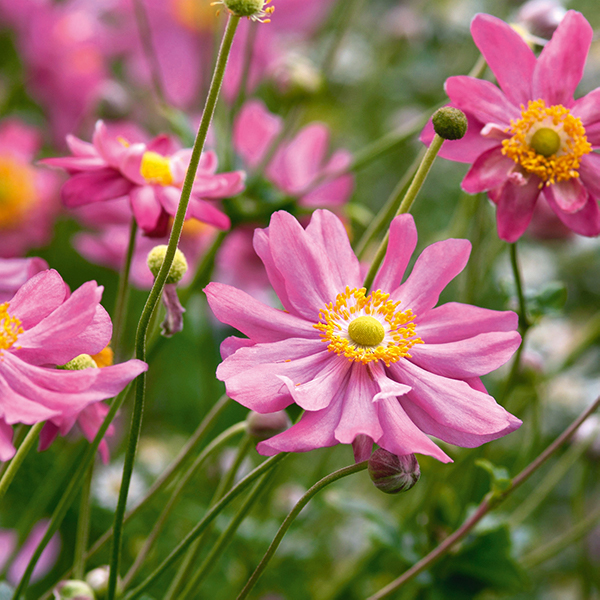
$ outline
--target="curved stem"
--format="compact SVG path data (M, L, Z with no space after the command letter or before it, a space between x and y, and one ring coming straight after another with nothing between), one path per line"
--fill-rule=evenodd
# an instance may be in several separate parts
M179 205L173 223L168 245L163 263L148 297L138 324L135 347L136 358L144 361L147 331L150 321L162 294L166 279L170 270L181 234L199 162L225 73L227 62L240 17L230 14L228 20L201 120L183 185ZM122 480L113 528L113 542L110 563L110 571L107 595L107 600L114 600L116 592L117 580L121 555L123 521L125 513L127 498L141 427L145 394L146 373L142 373L136 380L136 394L124 464Z
M15 476L23 461L32 447L35 443L44 424L44 422L33 424L26 436L8 465L0 480L0 501L2 500L10 484Z
M340 469L322 479L311 487L300 499L284 520L270 546L252 575L236 599L241 600L247 597L271 559L289 528L295 519L304 507L317 493L330 484L346 476L365 470L368 466L368 461L362 461L362 462Z
M409 212L420 190L423 185L439 151L444 141L445 140L436 134L421 161L413 179L398 209L396 215L404 214ZM384 259L388 244L389 238L389 229L379 247L364 281L364 287L368 290L373 283L376 274Z
M90 520L91 507L90 498L91 485L94 468L94 462L88 468L85 480L82 489L80 507L78 518L74 560L73 569L74 578L79 580L83 579L85 573L86 553L89 538Z
M555 453L561 445L570 439L577 429L600 405L600 396L594 403L589 407L543 452L513 479L511 485L507 490L497 493L489 493L480 504L470 518L457 530L438 546L399 577L370 597L366 600L380 600L389 596L403 585L414 578L420 573L428 568L474 528L477 523L489 512L498 505L516 489L521 485Z
M517 253L517 242L510 244L510 257L511 267L514 277L519 309L519 329L523 337L530 326L530 324L527 316L526 303L523 288L522 277L520 271L519 263Z
M286 453L281 453L266 460L245 477L216 504L207 512L203 518L184 539L142 583L128 593L123 600L133 600L138 597L157 579L186 552L187 548L203 533L208 526L222 510L254 481L272 468L289 455Z

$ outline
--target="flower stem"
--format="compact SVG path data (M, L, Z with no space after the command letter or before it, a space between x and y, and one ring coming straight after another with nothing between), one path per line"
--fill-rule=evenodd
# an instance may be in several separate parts
M0 480L0 501L2 500L10 484L15 476L23 461L32 447L35 443L44 424L44 421L33 425L28 432L26 436L8 465Z
M81 493L81 499L78 520L73 569L74 578L79 580L83 579L85 573L86 553L89 538L90 518L91 509L90 498L91 485L94 468L94 463L92 462L88 469Z
M438 546L399 577L370 597L366 600L381 600L388 597L406 583L414 578L420 573L425 570L447 552L459 541L468 534L485 515L497 506L543 465L564 443L570 439L577 429L600 405L600 397L598 397L593 404L584 411L552 444L514 478L509 488L505 491L495 493L489 492L472 515L461 527L448 537Z
M340 469L328 475L312 486L299 500L284 520L270 546L252 575L236 599L241 600L247 597L271 559L289 528L295 519L304 507L317 493L330 484L346 476L365 470L368 465L368 461L362 461L362 462Z
M281 453L266 460L247 475L216 504L207 512L203 518L190 532L184 539L142 583L128 593L123 600L133 600L138 597L157 579L186 552L187 548L203 533L208 526L224 508L253 482L267 472L281 461L289 455L286 453Z
M118 359L121 353L121 347L120 343L126 310L129 287L129 279L132 259L135 249L137 229L137 222L135 218L132 218L126 258L122 271L120 275L113 321L113 346Z
M413 179L395 215L405 214L409 212L420 190L423 185L439 151L444 141L445 140L436 133L431 143L424 155L421 161ZM389 229L384 238L377 251L363 285L368 290L372 285L376 274L384 259L388 244L389 238Z
M201 120L183 185L180 201L173 223L169 241L163 263L148 297L139 321L136 336L135 349L136 359L145 360L146 335L151 318L160 300L167 276L170 270L181 234L197 170L224 76L229 55L240 17L230 14L228 20ZM142 373L136 380L136 393L127 448L125 457L121 487L114 522L107 600L114 600L116 592L117 580L121 555L123 520L125 513L127 498L141 426L145 394L146 373Z
M519 330L523 338L531 325L527 316L526 303L524 293L517 252L517 242L510 244L510 260L515 282L515 286L517 294L519 309Z

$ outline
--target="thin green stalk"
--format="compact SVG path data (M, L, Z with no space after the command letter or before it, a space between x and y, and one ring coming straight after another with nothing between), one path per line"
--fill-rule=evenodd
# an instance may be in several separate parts
M182 188L181 198L173 223L168 245L163 263L148 297L140 318L136 335L135 351L136 359L145 360L146 337L150 321L162 294L166 279L170 270L181 234L199 162L225 73L227 62L240 17L230 14L227 23L205 106ZM146 373L142 373L136 380L136 394L124 464L122 482L114 521L113 540L107 596L107 600L114 600L121 555L123 522L129 488L141 426L145 394Z
M89 537L90 519L91 507L90 498L91 486L94 468L94 463L92 462L88 469L81 493L81 498L76 537L75 550L73 569L74 578L79 580L83 579L85 573L86 553Z
M448 537L428 554L409 569L402 575L371 596L366 600L381 600L388 597L409 581L428 568L441 557L447 553L455 544L468 534L483 517L500 504L515 490L519 487L549 459L561 446L571 438L577 429L600 405L600 397L598 397L568 428L533 461L513 479L509 488L501 492L491 492L487 494L470 518L465 521L461 527Z
M184 539L142 583L128 593L123 600L133 600L138 597L172 565L185 553L187 549L205 530L208 526L224 508L258 478L267 472L281 461L289 455L286 453L281 453L266 460L253 470L229 491L219 502L209 509L203 518Z
M85 475L87 469L95 457L98 447L117 412L123 403L129 389L128 385L112 402L109 410L93 441L89 446L53 513L46 531L29 562L22 578L13 595L13 600L18 600L27 588L33 570L43 551L54 534L60 526L78 491L79 485Z
M425 181L438 153L442 146L444 139L436 133L431 143L422 159L414 177L397 211L397 215L408 213ZM384 238L377 251L363 285L367 290L372 286L375 276L383 261L387 249L389 238L389 229Z
M132 260L135 249L137 229L137 222L135 218L132 218L128 245L125 262L120 276L114 313L113 324L113 347L118 358L121 353L121 343L122 329L124 325L129 288L129 278Z
M38 438L40 432L44 425L44 421L33 425L28 432L25 438L19 447L2 476L0 480L0 501L2 500L9 486L25 458Z
M143 564L152 546L163 528L175 505L180 498L183 490L193 476L204 463L209 456L226 444L235 436L245 431L247 422L243 421L232 426L226 430L217 437L203 450L181 478L177 484L159 516L155 522L152 531L146 539L133 564L123 580L123 588L126 589Z
M304 507L317 493L330 484L346 476L365 470L368 466L368 461L362 461L362 462L340 469L328 475L312 486L299 500L284 520L263 558L242 590L236 600L241 600L247 597L271 559L289 528L295 519Z

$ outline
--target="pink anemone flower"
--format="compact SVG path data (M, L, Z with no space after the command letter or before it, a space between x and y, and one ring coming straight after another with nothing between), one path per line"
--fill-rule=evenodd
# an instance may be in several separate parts
M405 282L400 283L417 242L417 232L411 215L397 216L392 223L387 254L370 293L363 288L359 262L352 251L345 228L335 214L318 209L305 229L287 212L274 212L268 229L255 231L254 244L285 310L272 309L231 286L212 282L206 289L209 303L217 319L242 331L249 339L230 337L220 346L223 359L216 376L225 383L228 394L241 404L259 413L272 413L296 402L305 412L298 423L286 431L258 444L258 452L268 456L284 451L303 451L340 444L354 443L357 461L368 457L363 441L374 442L395 455L422 453L450 463L451 459L427 435L432 435L448 443L470 448L511 433L522 423L502 408L486 391L479 377L506 363L520 344L516 315L453 302L434 308L443 289L465 266L471 249L468 240L450 239L426 247Z
M73 156L47 159L41 162L48 165L64 168L71 176L63 186L61 192L64 204L69 208L126 197L130 200L131 209L140 227L146 234L160 237L166 234L169 217L176 213L186 172L191 156L191 149L178 149L173 139L165 135L160 135L147 144L143 142L131 142L123 136L111 134L103 122L98 120L91 145L71 135L66 139ZM217 158L215 152L209 151L202 154L186 218L194 218L222 229L229 229L230 219L210 201L229 197L237 194L244 189L245 174L241 171L217 174Z
M499 87L487 81L465 76L450 77L444 86L452 104L467 115L469 126L466 136L461 140L444 143L440 155L448 159L473 164L462 182L463 189L470 194L486 192L497 207L498 237L513 243L523 234L531 220L537 200L542 195L561 221L574 232L587 236L600 234L600 155L593 150L600 148L600 87L575 101L573 95L582 75L593 34L591 26L580 13L569 10L538 58L522 38L506 23L490 15L480 14L473 19L471 30L474 40L497 79ZM433 133L430 123L420 138L427 143L431 140Z
M33 258L14 258L4 259L0 258L0 303L4 303L12 298L17 290L28 280L36 274L49 268L46 261L40 258L35 257Z
M15 453L12 444L12 426L16 423L32 424L52 419L61 424L72 421L91 405L115 396L131 381L148 368L145 363L136 359L105 368L89 368L76 371L55 369L82 354L94 355L101 352L109 343L112 333L112 326L109 315L100 304L103 288L92 281L84 284L71 294L66 284L55 270L48 270L37 274L20 287L11 300L0 305L0 458L5 461Z

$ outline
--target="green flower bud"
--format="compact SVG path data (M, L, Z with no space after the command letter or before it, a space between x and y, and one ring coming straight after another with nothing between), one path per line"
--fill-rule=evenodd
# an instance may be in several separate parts
M77 580L67 580L59 583L53 590L55 600L96 600L93 590L91 588L86 582Z
M378 448L371 456L369 460L368 467L369 474L373 482L378 489L385 493L393 494L409 490L416 484L420 477L420 469L416 457L412 454L397 456L382 448Z
M175 256L168 275L166 281L167 284L173 284L178 283L185 274L187 272L188 266L185 256L179 249L176 249ZM158 245L149 252L147 259L147 264L154 277L156 278L164 261L167 249L167 245Z
M222 0L222 3L226 6L229 11L238 16L251 18L255 20L261 20L267 15L273 12L273 7L264 8L272 0Z
M59 369L68 370L83 370L89 368L98 368L96 363L90 355L86 354L81 354L70 361L64 365L56 367Z
M85 581L93 590L97 599L98 600L104 600L108 592L109 570L110 572L109 565L104 565L88 572L85 577ZM119 577L117 583L117 596L120 596L122 592L122 583Z
M446 106L439 109L435 112L432 118L433 126L436 133L445 140L457 140L463 138L466 133L468 125L467 119L464 113L458 109Z
M248 434L256 440L261 441L268 439L288 429L291 425L290 419L285 410L281 410L273 413L262 414L252 411L248 414L246 421Z

